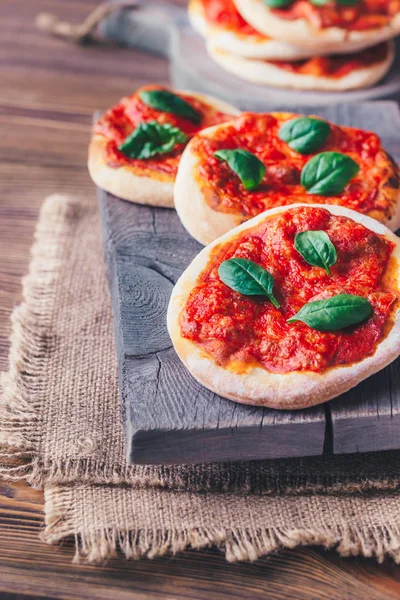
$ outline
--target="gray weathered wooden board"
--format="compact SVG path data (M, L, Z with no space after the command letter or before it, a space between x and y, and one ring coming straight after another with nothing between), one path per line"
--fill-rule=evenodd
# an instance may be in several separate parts
M355 389L329 403L333 434L333 451L338 454L345 453L375 451L400 448L400 361L399 359L381 372L363 382ZM367 129L375 131L381 136L385 146L397 162L400 163L400 113L398 104L390 102L365 104L364 108L354 107L343 111L344 107L338 109L341 114L340 121L346 125L360 125Z
M215 395L196 382L181 363L171 345L166 326L166 312L170 294L174 283L201 248L183 229L175 212L171 210L139 206L127 203L100 191L100 201L103 219L106 257L115 321L121 393L125 416L129 459L136 463L173 463L234 460L321 454L324 442L325 420L323 407L305 411L282 412L242 406Z
M106 260L114 313L121 395L126 432L128 460L135 463L150 464L164 464L259 459L317 455L333 449L334 453L400 448L400 398L399 361L345 395L326 405L302 411L281 411L243 406L220 397L198 384L179 361L171 345L165 322L168 301L174 282L202 247L185 232L174 210L141 206L119 200L99 189ZM400 113L396 104L388 102L330 107L314 107L310 112L339 123L376 130L395 157L399 158Z

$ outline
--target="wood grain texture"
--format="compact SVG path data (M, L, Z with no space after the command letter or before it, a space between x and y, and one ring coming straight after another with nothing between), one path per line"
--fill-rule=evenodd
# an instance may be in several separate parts
M202 247L185 232L174 211L137 205L122 201L99 190L109 278L115 318L121 390L124 409L129 461L141 464L164 464L305 456L322 454L323 450L332 449L335 453L375 451L400 448L400 360L332 403L328 428L325 425L325 407L316 407L303 411L281 411L245 406L223 399L197 383L180 361L171 345L166 326L166 312L173 285ZM389 102L330 107L314 107L311 112L339 124L375 130L382 138L385 148L396 158L400 159L400 112L396 103Z
M331 402L331 411L334 435L333 440L333 448L335 453L349 453L391 449L400 447L400 360L398 359L384 370L363 382L358 386L356 396L349 393Z
M171 344L166 325L166 313L173 286L183 271L202 248L183 228L175 211L137 205L119 200L111 195L99 190L106 260L114 313L122 401L124 410L128 458L132 463L147 464L166 464L306 456L322 454L325 434L325 412L323 406L301 411L278 411L256 407L250 407L229 401L206 389L193 378L177 356Z
M29 250L40 205L45 196L55 191L74 194L81 193L94 197L94 190L85 168L86 147L93 110L103 109L135 87L151 80L163 82L167 81L167 69L164 61L121 49L110 51L101 47L82 48L44 37L33 28L34 15L41 11L54 12L73 21L79 21L97 3L91 0L0 0L0 115L8 117L2 120L0 144L0 370L6 369L11 310L20 300L20 279L26 272L29 260ZM400 598L400 568L388 560L381 566L368 559L341 559L333 552L309 549L283 553L252 564L227 564L217 551L187 552L177 558L128 562L116 559L102 566L72 565L73 540L52 548L39 542L38 536L42 528L42 494L23 484L12 484L0 482L0 598L17 600L33 598L136 600L223 600L231 598L258 600L338 600L391 600ZM64 144L66 132L62 124L69 121L86 124L86 130L75 135L75 144ZM61 148L57 164L50 162L45 150L49 128L53 128L53 143ZM25 165L26 154L18 143L12 141L15 134L21 140L26 132L37 141L30 146L29 165ZM109 63L106 78L103 60L106 56ZM92 67L85 72L85 61Z
M400 579L399 568L388 562L381 566L366 559L341 559L333 552L319 552L313 549L288 551L251 564L228 564L217 550L202 552L189 551L178 557L128 562L120 559L113 559L101 566L71 565L73 553L72 541L53 548L38 544L38 534L41 528L40 497L37 492L23 486L2 484L0 506L0 534L2 543L2 559L0 563L0 598L14 599L39 598L55 598L69 600L228 600L339 600L396 600L400 593Z
M353 390L329 403L330 416L332 424L332 447L334 454L375 451L400 448L400 358L384 370L363 382ZM398 163L400 159L400 111L397 103L380 102L357 108L351 105L339 107L338 122L375 131L381 136L385 147Z

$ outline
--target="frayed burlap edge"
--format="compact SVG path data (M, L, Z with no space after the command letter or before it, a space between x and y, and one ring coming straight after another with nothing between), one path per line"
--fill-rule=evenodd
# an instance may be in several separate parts
M395 491L399 489L400 477L393 473L393 465L385 465L385 458L389 461L394 460L383 452L381 463L375 466L375 473L367 472L367 462L373 460L370 454L338 457L341 462L366 460L364 464L359 466L359 478L353 473L345 480L343 473L338 472L331 466L332 472L328 473L329 463L322 463L327 457L315 457L274 461L264 461L260 464L238 463L233 467L242 475L228 477L229 466L225 464L191 465L176 467L172 466L141 466L129 469L126 465L105 466L97 461L88 459L62 461L43 464L35 454L20 452L21 458L28 457L22 466L14 467L0 467L0 474L4 479L13 480L25 479L32 485L40 489L50 485L67 485L72 482L87 484L131 485L140 488L152 487L177 491L231 493L246 495L252 493L268 496L279 495L329 494L340 494L345 495L378 491ZM8 451L3 457L16 457L19 453ZM270 474L266 473L266 462L270 463ZM280 477L271 473L274 469L280 472ZM324 471L323 475L318 470L319 466ZM258 467L260 476L255 473ZM290 468L285 464L290 461ZM315 470L313 474L311 462ZM322 460L318 465L318 458Z
M38 400L43 374L42 365L48 351L52 323L48 320L54 315L52 309L57 290L57 283L61 274L60 265L66 250L64 235L66 219L73 217L86 205L82 199L74 201L61 195L54 195L47 198L42 206L35 234L35 242L32 247L29 273L23 280L23 303L15 308L12 315L12 333L10 339L9 372L1 374L1 384L2 400L0 406L0 459L5 462L18 460L23 464L0 467L0 475L9 480L27 479L31 483L39 482L40 474L35 465L35 457L40 441L40 427L36 426L40 404Z
M387 556L400 563L400 518L399 514L400 496L396 494L382 496L378 494L354 498L315 496L288 498L279 497L268 499L255 496L239 497L220 494L208 495L170 492L159 490L137 490L111 487L79 486L54 488L46 491L46 527L41 537L46 543L55 544L65 537L74 536L76 545L75 562L100 562L122 553L127 559L152 558L181 552L188 548L201 549L212 546L219 548L230 562L251 561L285 548L292 549L298 546L317 545L336 550L342 557L355 556L373 557L380 563Z

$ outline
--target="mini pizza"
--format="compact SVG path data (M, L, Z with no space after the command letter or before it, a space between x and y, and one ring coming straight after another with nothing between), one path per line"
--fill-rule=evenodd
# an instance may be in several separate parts
M400 353L400 320L399 297L400 273L400 240L378 221L341 206L295 204L269 210L228 233L201 251L179 279L173 290L167 314L168 328L175 350L192 375L207 388L224 397L242 403L281 409L301 409L324 402L343 393L396 359Z
M219 48L225 52L236 54L240 56L250 58L295 60L310 56L312 51L267 37L258 32L241 17L232 0L189 0L188 12L190 20L195 30L207 40L214 47Z
M120 198L142 204L166 207L173 207L173 187L178 166L183 150L190 138L203 128L222 123L240 113L234 107L216 99L187 92L173 92L162 87L153 85L141 88L131 96L122 98L120 102L105 112L95 124L92 139L89 147L88 166L90 174L96 185Z
M183 153L174 190L175 207L184 226L193 237L205 245L241 223L272 207L297 203L322 203L342 205L370 216L386 224L394 231L400 226L400 176L398 167L384 149L378 136L374 133L333 124L316 117L306 117L288 113L261 114L257 113L244 113L235 120L204 130L192 139Z
M370 87L384 77L391 67L395 55L393 42L384 42L381 44L349 55L321 56L296 61L280 60L275 61L246 58L224 51L210 43L207 46L208 53L216 62L226 70L243 79L253 82L277 87L336 92L361 88Z
M400 33L400 0L234 0L235 5L244 19L262 34L316 51L320 54L331 53L346 53L359 50L392 38Z

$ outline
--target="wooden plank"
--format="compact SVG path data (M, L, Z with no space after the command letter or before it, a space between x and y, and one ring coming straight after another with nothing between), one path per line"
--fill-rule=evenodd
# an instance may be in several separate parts
M332 440L334 453L345 453L374 451L400 448L400 359L380 373L370 378L343 396L330 402L330 410L333 434ZM341 107L341 114L344 124L351 124L376 131L382 138L385 148L390 152L397 162L400 162L400 113L398 105L393 103L375 103L355 112L354 117L351 107Z
M174 282L202 247L184 230L175 211L134 205L99 191L102 212L107 265L115 319L119 363L120 385L126 423L128 460L137 463L164 464L271 458L322 454L325 430L325 415L322 407L301 411L279 411L239 405L214 394L196 382L180 361L172 347L166 326L166 311Z
M377 451L400 448L400 358L381 372L371 377L346 394L331 402L330 406L333 429L333 452L338 453L347 453Z

